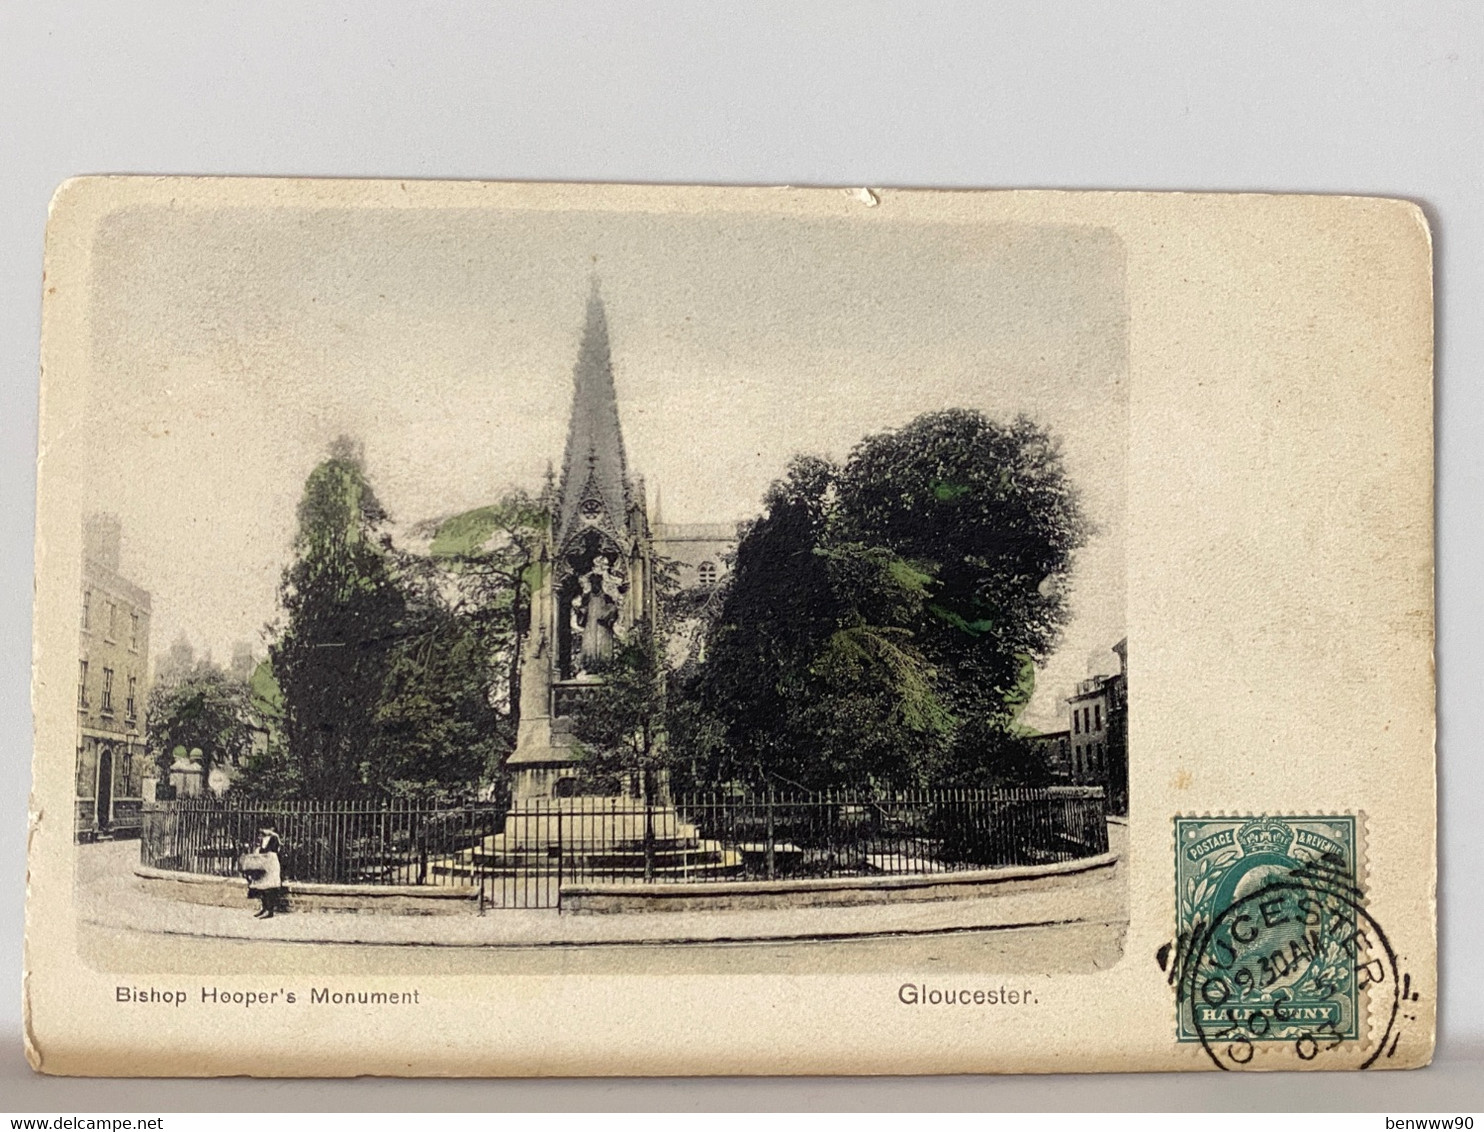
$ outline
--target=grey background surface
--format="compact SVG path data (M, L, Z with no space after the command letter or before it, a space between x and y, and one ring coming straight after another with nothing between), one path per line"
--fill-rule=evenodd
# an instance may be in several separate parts
M1484 145L1484 7L1474 2L1068 2L819 4L270 2L64 4L13 0L0 11L0 821L0 1106L12 1110L611 1107L1483 1109L1484 987L1471 962L1484 924L1475 865L1484 853L1484 769L1476 736L1484 591L1477 583L1484 467ZM125 1082L48 1080L28 1075L18 1046L26 799L30 778L29 650L40 267L46 205L57 183L74 174L109 172L194 173L974 187L1046 187L1339 192L1404 196L1423 203L1435 228L1438 284L1438 554L1443 996L1438 1064L1420 1073L1369 1076L1169 1077L742 1082Z

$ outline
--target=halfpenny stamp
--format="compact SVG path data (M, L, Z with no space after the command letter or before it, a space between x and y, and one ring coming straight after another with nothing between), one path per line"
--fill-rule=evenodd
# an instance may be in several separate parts
M1183 1042L1200 1042L1222 1068L1235 1068L1251 1063L1261 1048L1287 1047L1298 1060L1310 1060L1321 1051L1364 1052L1372 1045L1363 1016L1368 987L1394 981L1395 971L1377 945L1378 930L1364 910L1358 867L1356 818L1352 815L1288 816L1176 818L1177 988L1177 1038Z

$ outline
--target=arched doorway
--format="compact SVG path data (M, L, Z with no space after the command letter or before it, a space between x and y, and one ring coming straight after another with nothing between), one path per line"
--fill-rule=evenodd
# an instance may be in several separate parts
M97 815L96 819L97 827L100 832L106 831L111 825L113 788L113 748L105 744L100 750L98 764L98 775L96 795Z

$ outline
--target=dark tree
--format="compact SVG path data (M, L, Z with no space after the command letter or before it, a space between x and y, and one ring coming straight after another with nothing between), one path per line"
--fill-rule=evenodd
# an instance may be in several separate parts
M531 595L540 582L537 552L550 519L548 509L522 491L513 491L496 503L429 524L432 534L430 561L437 571L436 583L453 613L479 635L490 652L488 664L500 673L490 677L490 687L507 745L513 745L516 708L519 702L520 640L529 620Z
M857 445L839 480L841 526L850 536L909 560L932 579L921 617L912 625L919 649L942 674L946 699L958 722L948 770L953 778L974 782L1035 779L1043 773L1014 724L1033 687L1035 666L1051 655L1067 616L1068 583L1075 553L1085 543L1089 530L1054 438L1025 416L1003 425L974 411L958 409L924 414L901 429L872 436Z
M453 548L444 524L434 542L431 556L401 555L399 571L408 600L378 713L377 756L373 763L374 784L385 793L427 795L471 790L478 782L490 780L513 745L515 720L510 706L517 701L518 639L515 622L529 604L528 563L503 540L486 534L475 547Z
M293 563L285 573L280 597L287 619L260 674L264 698L285 740L252 760L240 786L251 794L327 798L370 796L467 796L491 778L513 741L518 626L529 607L532 554L541 523L539 510L523 495L419 528L430 544L427 555L398 550L384 530L388 520L367 481L361 459L352 445L342 440L306 482Z
M367 785L382 794L426 797L439 792L471 792L497 762L503 749L501 720L491 699L491 687L505 675L494 667L495 653L483 623L462 616L437 594L419 594L411 599L401 628L403 632L391 655L382 696L375 715L376 733L366 770Z
M745 533L702 668L684 690L692 718L688 751L700 777L726 782L893 787L1035 781L1045 774L1034 749L1014 723L1033 686L1035 664L1049 656L1066 615L1066 580L1087 530L1054 440L1025 418L1003 426L969 410L921 415L905 428L863 439L840 470L819 459L798 459L767 497L765 514Z
M373 790L382 776L373 763L386 746L381 741L383 695L396 660L408 611L406 598L393 572L389 537L382 532L388 518L368 483L360 454L351 442L341 439L308 478L298 510L299 529L295 544L295 559L285 572L279 593L286 623L270 650L270 663L283 697L284 731L292 781L305 797L333 799L361 796Z
M820 459L801 457L769 492L766 513L744 535L704 665L687 691L697 704L696 732L713 740L699 757L706 765L699 773L712 781L814 788L835 785L908 785L928 778L951 722L939 699L933 670L915 646L909 625L924 596L924 575L889 551L839 539L835 467Z

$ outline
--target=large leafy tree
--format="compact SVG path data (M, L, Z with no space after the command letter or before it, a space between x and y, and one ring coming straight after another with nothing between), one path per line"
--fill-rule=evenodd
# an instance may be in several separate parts
M911 624L918 649L942 674L945 700L959 722L948 761L953 777L972 781L1034 778L1042 772L1014 721L1033 689L1035 666L1049 657L1067 617L1068 585L1076 551L1084 544L1089 530L1054 437L1025 416L1003 424L972 410L955 409L921 415L903 428L866 438L852 453L838 481L840 521L846 535L910 561L930 579L921 613Z
M514 743L515 707L519 703L520 641L529 621L531 597L548 567L539 560L539 548L549 520L549 509L522 491L512 491L495 503L424 525L431 538L424 581L440 594L452 614L478 635L488 653L485 682L499 718L499 730L507 747Z
M692 706L690 755L710 781L893 787L1034 780L1042 774L1032 746L1013 723L1033 685L1034 666L1050 653L1066 614L1066 580L1087 529L1052 437L1028 419L1002 425L970 410L922 415L904 428L863 439L840 469L819 459L798 459L767 496L765 514L746 532L702 669L685 689Z
M394 573L390 537L383 532L388 518L368 482L360 453L353 443L342 438L308 477L299 507L294 560L285 572L279 594L286 621L270 650L272 670L283 698L283 724L291 779L303 795L316 798L348 798L366 794L378 786L377 755L383 752L381 711L384 694L397 656L408 613L406 594Z
M520 632L529 615L530 596L542 565L535 558L547 512L522 492L515 492L488 506L418 526L417 533L428 538L427 554L397 553L394 560L406 603L376 717L377 731L367 782L384 794L466 794L478 783L496 778L500 762L513 746L520 660Z
M376 757L370 768L373 784L384 793L421 795L469 789L492 776L514 740L509 688L517 653L516 612L525 599L525 583L516 571L503 586L493 576L492 553L448 554L436 541L433 556L405 555L400 569L407 595L407 607L377 713Z
M252 793L323 798L400 795L466 795L490 777L513 741L512 682L518 670L519 624L529 607L532 559L541 520L539 510L525 495L515 494L497 504L414 528L427 542L427 554L399 550L386 532L388 517L374 495L355 444L342 439L308 478L301 503L294 559L280 587L285 620L260 672L283 741L252 761L239 786Z
M700 743L701 777L720 782L817 788L834 785L902 785L929 780L952 724L936 688L934 668L916 647L909 625L924 599L927 579L910 563L885 550L841 537L836 467L818 458L799 458L768 494L765 514L745 533L705 662L687 691L699 706L691 726Z

